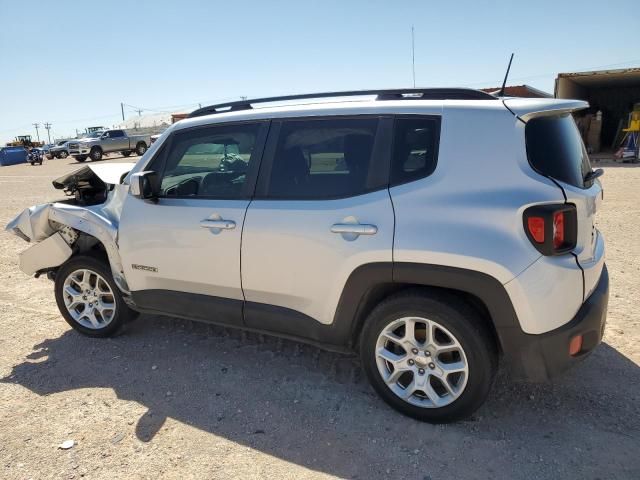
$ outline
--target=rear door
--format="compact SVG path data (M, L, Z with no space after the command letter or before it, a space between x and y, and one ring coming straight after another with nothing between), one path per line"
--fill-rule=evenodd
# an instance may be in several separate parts
M283 333L308 337L318 324L331 324L346 281L358 266L369 263L392 261L394 215L388 191L388 178L391 119L374 116L353 117L291 119L273 122L254 199L248 209L242 238L242 283L246 301L244 314L245 324L251 328L277 330Z
M604 240L595 226L596 214L602 200L602 187L599 180L584 180L592 170L588 154L572 116L568 113L563 114L538 117L527 120L526 131L527 153L532 167L541 174L553 178L563 189L567 202L576 206L578 223L577 242L574 253L584 273L585 289L585 298L592 292L598 282L604 261Z
M156 203L128 196L124 206L119 231L119 245L126 277L135 302L141 307L181 316L220 323L241 324L243 299L240 274L240 245L245 214L253 191L268 125L267 121L214 125L180 130L172 134L148 168L159 173L160 194Z

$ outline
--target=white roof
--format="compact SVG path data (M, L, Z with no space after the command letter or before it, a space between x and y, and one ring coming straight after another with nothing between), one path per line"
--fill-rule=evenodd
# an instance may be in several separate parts
M588 107L588 103L583 101L546 98L509 98L499 99L493 100L387 100L371 100L294 104L264 107L260 106L252 109L226 112L188 118L174 124L173 129L177 130L199 125L256 119L283 118L291 116L316 116L339 115L377 114L431 114L440 115L445 108L483 109L504 110L506 105L520 117L535 116L545 111L554 112L573 111Z

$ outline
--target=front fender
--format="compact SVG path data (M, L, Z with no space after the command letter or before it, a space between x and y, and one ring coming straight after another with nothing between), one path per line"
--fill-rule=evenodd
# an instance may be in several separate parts
M62 203L52 203L35 206L24 211L7 224L6 230L29 242L42 242L59 233L70 247L77 247L77 232L81 232L94 238L102 244L107 255L115 282L124 293L129 294L129 288L125 278L117 244L119 220L126 189L126 185L116 185L109 198L104 204L88 207L83 207ZM46 264L47 255L43 255L43 246L35 245L21 254L21 264L32 266L23 270L28 274L32 274L33 265L37 263L40 270L57 267L72 255L71 249L66 259L61 252L59 242L48 242L53 248L54 244L58 250L58 254L51 257L50 264Z

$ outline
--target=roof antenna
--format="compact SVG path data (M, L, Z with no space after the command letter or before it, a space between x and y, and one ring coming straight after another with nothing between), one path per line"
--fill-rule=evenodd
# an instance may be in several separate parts
M499 97L503 97L505 93L505 90L506 84L510 70L510 69L514 55L512 52L508 65L508 66L503 82L502 86L497 96Z

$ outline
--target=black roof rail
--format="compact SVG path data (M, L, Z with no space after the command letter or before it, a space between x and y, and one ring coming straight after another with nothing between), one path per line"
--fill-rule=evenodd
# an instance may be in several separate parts
M409 88L401 89L364 90L329 92L258 98L224 103L204 107L189 113L189 118L224 112L246 110L253 109L252 104L311 99L364 96L376 96L376 100L426 99L433 100L493 100L497 98L483 91L465 88Z

